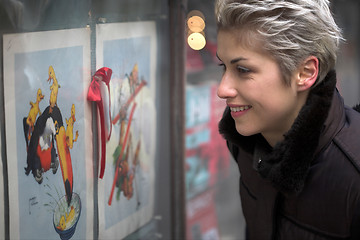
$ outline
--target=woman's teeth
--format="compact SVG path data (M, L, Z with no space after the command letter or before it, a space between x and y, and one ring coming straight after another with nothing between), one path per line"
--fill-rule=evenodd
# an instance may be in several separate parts
M233 112L237 112L246 110L250 108L252 106L245 106L241 107L230 107L230 110Z

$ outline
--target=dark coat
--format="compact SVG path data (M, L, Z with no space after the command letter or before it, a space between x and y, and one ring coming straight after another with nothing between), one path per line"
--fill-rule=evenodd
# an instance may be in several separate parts
M356 111L345 106L341 97L335 88L336 80L335 71L331 71L323 82L311 91L305 104L291 128L285 135L284 140L272 148L260 134L247 137L241 135L236 131L235 124L227 107L219 124L219 131L227 141L228 146L239 167L240 173L240 194L243 211L246 222L247 239L257 239L261 240L274 239L294 240L329 239L360 239L360 114Z

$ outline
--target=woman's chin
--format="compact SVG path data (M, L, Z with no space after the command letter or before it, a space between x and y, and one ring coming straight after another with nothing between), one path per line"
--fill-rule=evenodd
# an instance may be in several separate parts
M258 132L255 131L248 128L240 127L236 126L236 129L239 134L243 136L249 136L257 134Z

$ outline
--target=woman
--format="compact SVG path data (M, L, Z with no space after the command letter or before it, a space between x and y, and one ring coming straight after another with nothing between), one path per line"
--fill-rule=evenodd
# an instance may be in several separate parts
M360 114L353 109L346 107L336 87L336 74L334 70L338 45L342 37L330 11L329 0L217 0L215 10L218 28L218 47L217 54L224 71L218 90L218 97L226 99L227 107L219 124L219 130L227 141L228 146L240 169L240 195L245 218L247 239L360 239Z

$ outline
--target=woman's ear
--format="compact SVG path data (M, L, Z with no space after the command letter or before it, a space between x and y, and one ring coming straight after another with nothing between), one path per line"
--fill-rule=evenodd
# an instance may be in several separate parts
M297 87L298 91L303 91L311 88L315 83L318 77L319 69L319 61L317 57L313 56L309 56L309 57L305 59L298 70L297 81Z

